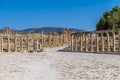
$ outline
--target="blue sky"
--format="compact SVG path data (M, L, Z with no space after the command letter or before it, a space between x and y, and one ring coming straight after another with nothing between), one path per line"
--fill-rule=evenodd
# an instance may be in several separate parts
M0 26L1 28L6 27L10 27L13 29L22 29L38 27L66 27L82 29L84 30L91 31L96 29L96 24L99 20L99 19L105 11L110 10L115 6L120 6L120 0L0 0Z

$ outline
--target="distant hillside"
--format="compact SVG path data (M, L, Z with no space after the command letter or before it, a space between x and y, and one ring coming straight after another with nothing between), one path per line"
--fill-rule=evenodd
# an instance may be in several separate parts
M30 33L28 32L35 33L39 33L43 31L43 32L47 34L49 32L55 32L59 33L64 31L65 29L66 28L56 27L45 27L41 28L30 28L22 30L11 30L13 34L14 32L21 33ZM79 32L84 30L82 30L73 28L69 28L69 31L72 32Z

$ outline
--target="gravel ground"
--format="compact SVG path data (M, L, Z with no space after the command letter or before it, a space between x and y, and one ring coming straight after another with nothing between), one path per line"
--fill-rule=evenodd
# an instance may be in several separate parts
M56 51L63 48L53 48L55 49L51 49L38 53L18 53L0 54L0 80L120 80L120 55L108 54L100 54L90 53L66 52L62 52Z

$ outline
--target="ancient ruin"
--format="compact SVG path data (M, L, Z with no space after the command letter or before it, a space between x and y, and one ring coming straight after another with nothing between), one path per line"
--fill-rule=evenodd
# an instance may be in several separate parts
M37 52L41 51L47 48L51 48L63 46L69 46L65 49L71 51L89 52L120 52L120 30L112 30L100 31L82 32L69 32L69 29L65 29L65 31L64 32L59 34L55 32L53 33L49 32L48 34L44 34L43 32L39 33L34 33L20 34L16 34L18 33L13 34L10 32L10 28L6 28L0 31L0 51L1 53L6 52L24 52L22 51L32 52L36 51Z
M65 45L69 44L68 43L68 35L69 33L67 28L63 33L59 34L58 34L54 32L55 33L44 34L43 32L39 33L35 33L21 34L16 34L18 33L13 34L10 32L10 28L5 28L5 29L0 31L1 35L0 33L0 51L1 53L6 52L21 52L25 51L32 52L37 51L37 52L42 50L46 48L50 48L57 47Z
M93 52L120 52L120 30L107 30L105 31L101 31L85 32L81 32L71 33L70 37L70 41L69 44L70 50L74 51Z

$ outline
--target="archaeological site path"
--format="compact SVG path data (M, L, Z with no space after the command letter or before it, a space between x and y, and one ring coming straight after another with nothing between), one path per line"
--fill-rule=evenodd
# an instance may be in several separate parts
M64 47L59 47L61 48L56 48L47 50L42 52L36 53L38 52L30 53L15 53L17 54L11 53L5 53L0 54L0 80L120 80L120 55L108 54L100 54L90 53L64 52L59 52L58 50L62 49Z

